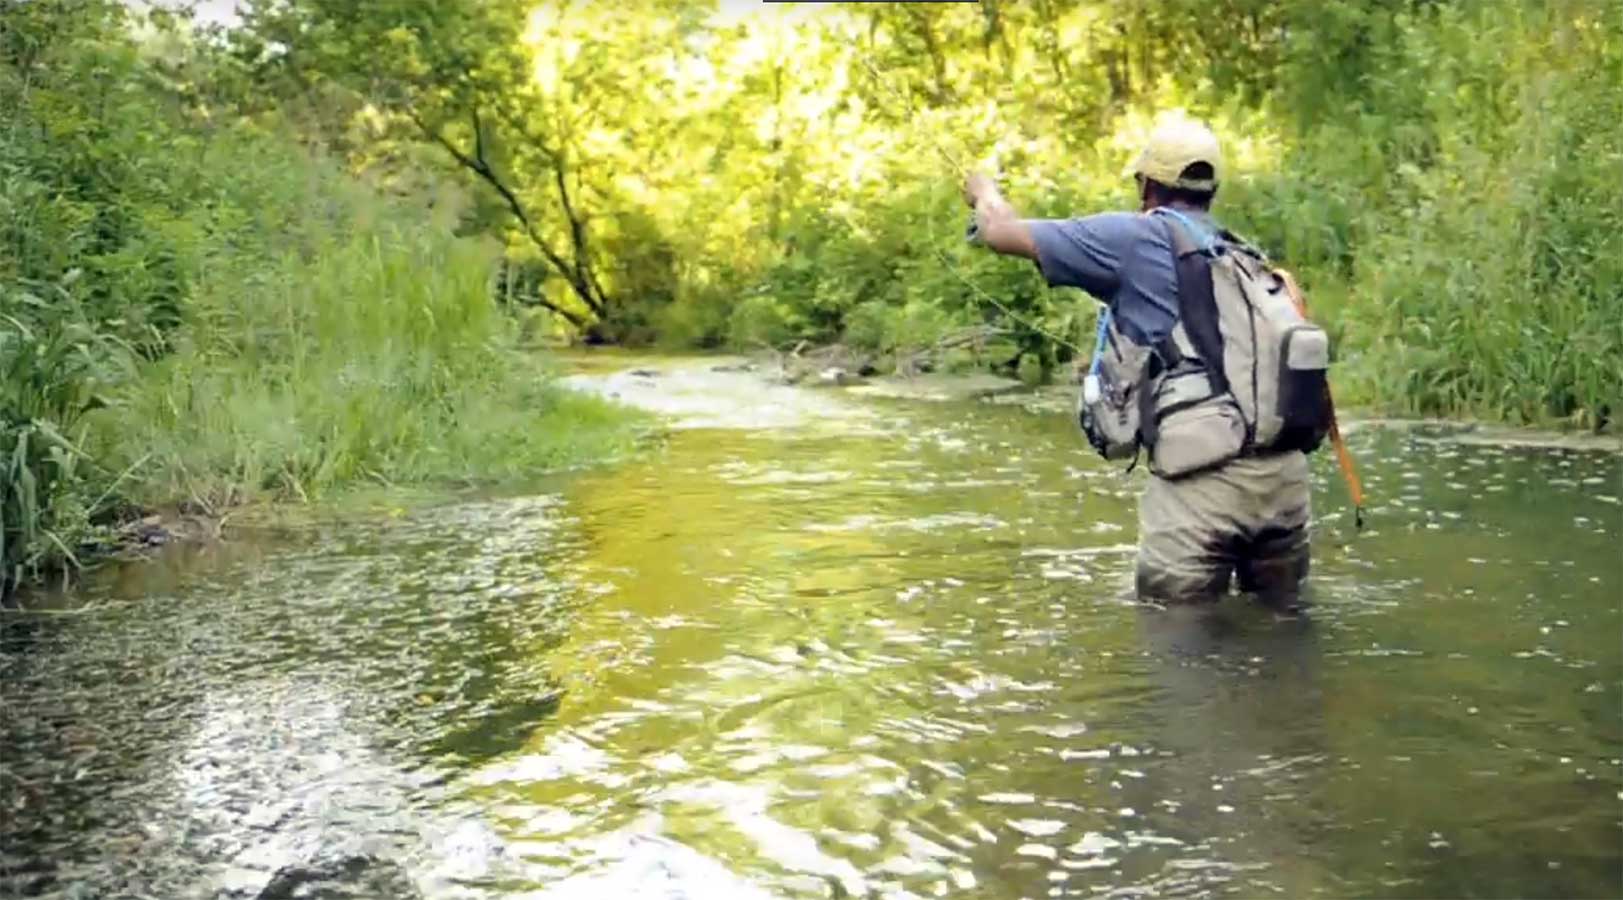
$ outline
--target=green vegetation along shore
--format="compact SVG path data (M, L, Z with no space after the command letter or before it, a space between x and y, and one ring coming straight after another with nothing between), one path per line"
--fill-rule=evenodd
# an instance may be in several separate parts
M114 527L143 511L180 505L213 513L255 498L309 498L352 483L488 482L603 458L627 445L626 413L554 387L533 356L518 353L516 321L493 301L490 286L500 249L488 236L457 236L454 192L387 192L354 177L331 159L246 122L206 118L150 58L150 43L139 43L119 9L92 4L0 3L0 275L0 553L8 585L61 566L113 539Z
M1623 214L1614 198L1623 160L1623 6L1603 0L1354 3L1260 0L1032 3L777 5L661 0L636 7L513 0L244 0L204 21L178 4L75 0L0 0L0 557L7 583L65 563L140 510L182 503L215 510L256 498L309 498L359 483L497 482L612 455L630 441L626 413L551 387L535 342L554 339L691 349L839 346L879 367L989 370L1034 381L1061 378L1088 342L1095 307L1078 293L1046 290L1030 266L997 260L962 241L961 169L991 166L1027 215L1058 217L1132 205L1123 167L1156 115L1177 111L1209 121L1225 141L1234 173L1218 195L1219 216L1298 274L1335 341L1337 396L1375 411L1608 430L1623 392Z
M505 0L477 4L252 0L232 27L216 33L238 78L258 86L256 116L295 119L362 170L402 177L429 161L478 192L481 208L467 223L505 239L512 296L545 311L558 329L619 342L781 348L836 343L904 362L939 347L944 365L974 365L1050 379L1088 346L1095 306L1076 292L1045 290L1033 269L965 246L960 168L995 167L1011 200L1028 216L1065 216L1133 206L1124 169L1156 116L1180 110L1210 122L1226 143L1230 176L1218 196L1218 216L1296 272L1335 341L1341 399L1389 413L1476 417L1594 429L1606 426L1623 391L1623 224L1614 186L1623 163L1623 6L1609 0L1397 1L1269 0L789 5L662 0L637 7Z

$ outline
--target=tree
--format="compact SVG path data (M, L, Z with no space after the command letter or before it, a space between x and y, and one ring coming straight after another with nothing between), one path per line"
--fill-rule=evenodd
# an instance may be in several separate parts
M493 194L508 217L509 234L539 257L550 274L567 286L567 296L537 295L538 301L584 331L611 328L620 297L605 277L605 260L599 245L613 224L598 221L598 211L614 207L617 147L605 146L604 134L658 137L657 78L647 78L649 67L670 56L672 32L695 28L688 3L665 2L670 20L620 14L590 6L559 3L536 8L517 0L466 3L449 0L391 0L362 4L339 0L251 0L243 14L243 26L228 37L260 82L275 85L282 93L310 95L336 86L351 98L335 108L340 118L368 115L390 134L404 129L441 150L453 164Z

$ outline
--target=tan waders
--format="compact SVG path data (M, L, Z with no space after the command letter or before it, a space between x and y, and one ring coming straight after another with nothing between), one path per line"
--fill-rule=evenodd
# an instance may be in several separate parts
M1175 602L1214 600L1228 591L1231 572L1238 572L1240 590L1256 592L1266 604L1289 609L1297 607L1299 585L1308 573L1310 506L1308 464L1305 454L1292 451L1268 455L1241 457L1211 471L1170 480L1152 476L1141 499L1137 587L1141 599Z

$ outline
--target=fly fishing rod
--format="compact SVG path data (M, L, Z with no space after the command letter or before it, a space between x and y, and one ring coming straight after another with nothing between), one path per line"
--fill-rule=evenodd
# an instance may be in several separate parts
M941 264L969 289L974 295L990 304L1010 319L1057 344L1079 354L1085 350L1068 339L1049 330L1011 308L972 280L932 241L929 246ZM859 50L856 57L869 72L874 82L903 104L910 121L917 120L911 102L893 87L867 56ZM925 141L962 180L973 171L962 162L961 158L949 151L941 142L929 138ZM972 209L965 231L965 240L974 245L981 243L974 212Z

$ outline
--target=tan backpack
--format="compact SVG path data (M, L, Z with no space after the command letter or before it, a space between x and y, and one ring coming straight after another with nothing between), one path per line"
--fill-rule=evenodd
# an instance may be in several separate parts
M1329 347L1326 332L1306 319L1294 300L1286 277L1269 266L1263 255L1227 231L1208 231L1174 210L1162 208L1175 256L1180 317L1168 337L1151 349L1132 343L1107 319L1101 319L1099 361L1090 373L1093 385L1085 390L1079 418L1091 442L1106 458L1122 458L1147 448L1152 472L1170 478L1210 469L1244 454L1296 450L1310 453L1323 443L1332 419L1327 382Z
M1221 366L1203 364L1216 394L1226 390L1233 398L1246 428L1245 451L1315 450L1321 445L1330 427L1331 413L1327 383L1329 340L1324 330L1307 319L1293 296L1285 276L1270 266L1263 255L1226 230L1209 234L1197 245L1198 225L1170 208L1166 217L1176 261L1180 310L1178 324L1189 347L1203 363L1221 359Z

